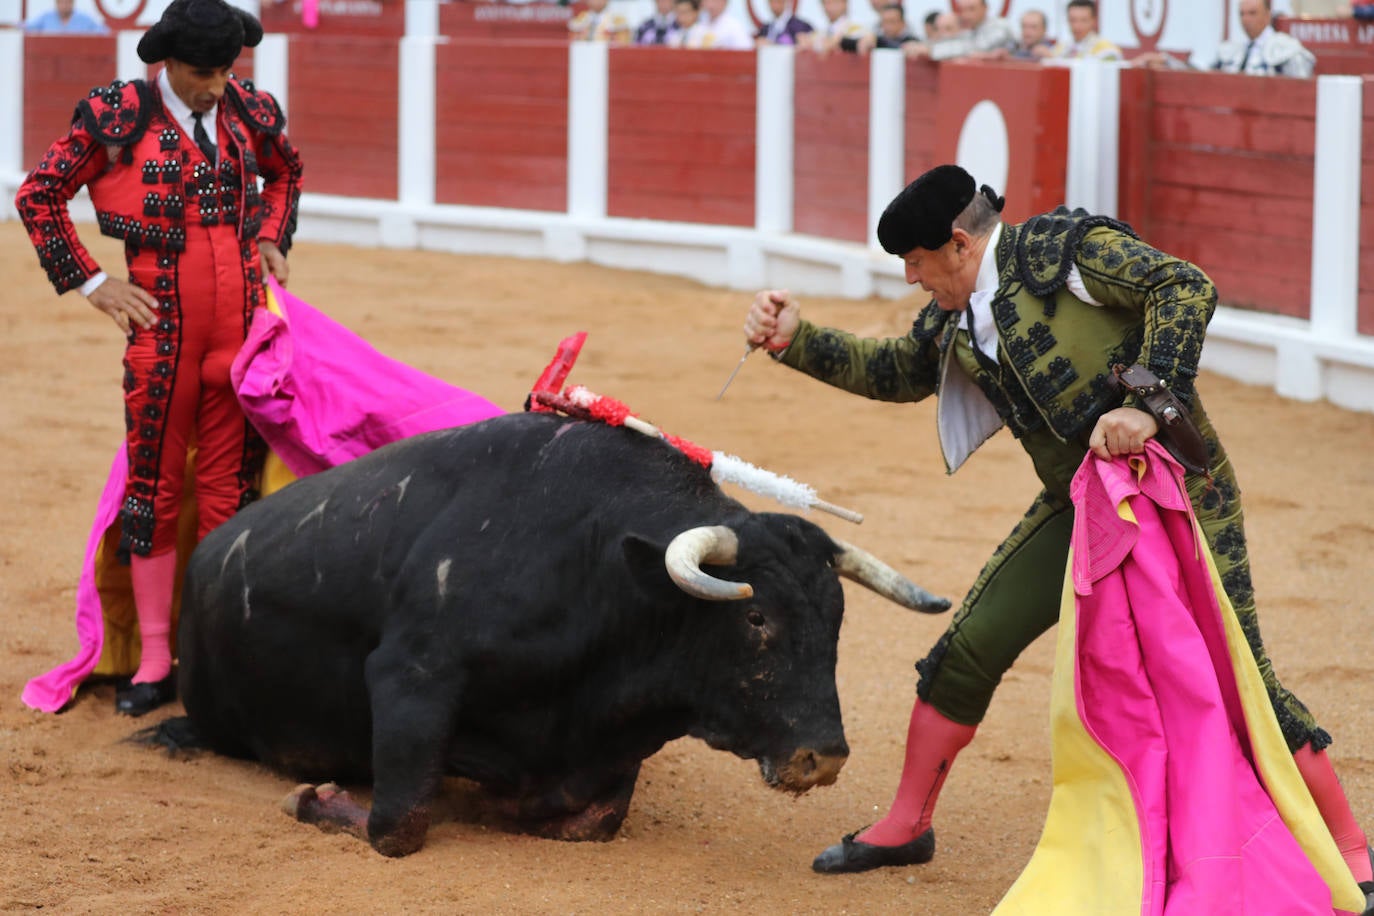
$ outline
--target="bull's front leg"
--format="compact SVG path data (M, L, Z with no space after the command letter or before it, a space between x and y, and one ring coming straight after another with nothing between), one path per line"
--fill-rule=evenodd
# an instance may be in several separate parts
M298 820L315 825L328 832L346 832L368 841L379 853L394 857L409 855L422 847L430 822L432 802L442 781L442 767L458 691L457 685L438 677L426 676L414 656L403 662L392 662L383 646L371 655L366 664L372 722L373 805L370 811L333 783L321 787L299 786L281 803L284 810Z
M409 855L422 847L430 823L432 803L442 783L443 767L461 686L452 679L437 675L438 663L393 649L398 640L375 649L365 665L372 712L372 755L374 782L373 806L367 820L367 839L378 852L392 857Z

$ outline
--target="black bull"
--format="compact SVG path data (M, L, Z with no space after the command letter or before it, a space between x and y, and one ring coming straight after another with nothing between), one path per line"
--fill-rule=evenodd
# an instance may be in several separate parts
M474 779L493 797L507 828L560 839L610 839L625 817L641 762L669 741L688 734L758 763L767 784L796 794L833 781L848 755L834 677L843 598L837 572L915 610L938 611L949 605L796 515L754 513L720 491L707 471L664 443L620 428L539 414L516 414L402 441L329 471L304 478L242 511L203 540L188 563L179 636L179 691L195 733L217 752L255 759L298 778L373 781L371 813L334 787L300 786L283 804L301 820L356 833L387 855L406 855L423 845L432 801L445 775Z

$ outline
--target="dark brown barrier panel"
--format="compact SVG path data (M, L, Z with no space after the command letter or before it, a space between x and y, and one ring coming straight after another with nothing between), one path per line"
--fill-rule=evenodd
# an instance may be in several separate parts
M22 152L24 169L32 169L53 141L65 135L70 126L76 103L87 95L92 88L107 86L116 76L116 38L110 36L27 35L24 39L23 132Z
M755 219L756 54L736 51L625 47L611 49L609 56L607 215L732 226L753 226Z
M289 64L288 134L301 153L305 164L304 191L395 201L398 191L398 40L387 38L354 38L296 34L289 37Z
M857 243L868 243L868 163L870 62L867 56L837 53L821 56L808 52L798 52L795 65L794 168L794 229L797 233Z
M1316 82L1312 81L1206 73L1126 71L1122 79L1121 215L1155 246L1196 263L1213 278L1223 304L1306 318L1310 311L1313 180Z
M436 202L563 212L567 205L568 41L553 42L484 40L443 43L436 48Z

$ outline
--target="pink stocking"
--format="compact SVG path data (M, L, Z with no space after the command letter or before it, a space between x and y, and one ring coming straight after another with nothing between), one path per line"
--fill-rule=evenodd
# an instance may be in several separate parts
M1365 882L1374 880L1366 836L1359 826L1328 756L1325 752L1314 751L1309 743L1294 753L1294 759L1326 825L1357 882Z
M896 846L912 841L929 827L939 792L957 753L972 740L977 727L957 724L944 717L931 706L918 698L913 708L906 743L904 766L895 798L887 815L855 838L861 842L879 846Z
M133 683L154 682L160 681L170 674L172 661L170 646L172 607L177 555L174 549L152 557L132 556L131 561L131 575L134 597L141 636L141 662L138 670L132 679Z

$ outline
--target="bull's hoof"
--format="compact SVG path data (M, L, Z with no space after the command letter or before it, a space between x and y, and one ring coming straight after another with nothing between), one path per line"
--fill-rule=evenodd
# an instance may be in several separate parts
M140 717L163 705L172 701L176 695L176 681L174 671L158 682L143 682L131 684L126 688L117 690L115 704L116 712L134 717Z
M933 858L935 847L933 828L929 828L914 840L898 846L879 846L855 840L855 834L846 835L840 843L829 847L816 857L812 865L814 871L825 874L861 872L883 867L923 864Z
M317 798L316 788L310 784L299 784L280 802L280 807L283 812L294 819L303 821L302 810Z
M299 785L283 799L280 806L283 812L302 823L313 824L326 832L347 832L361 837L365 836L367 810L353 800L349 793L333 782L316 787L308 784Z

